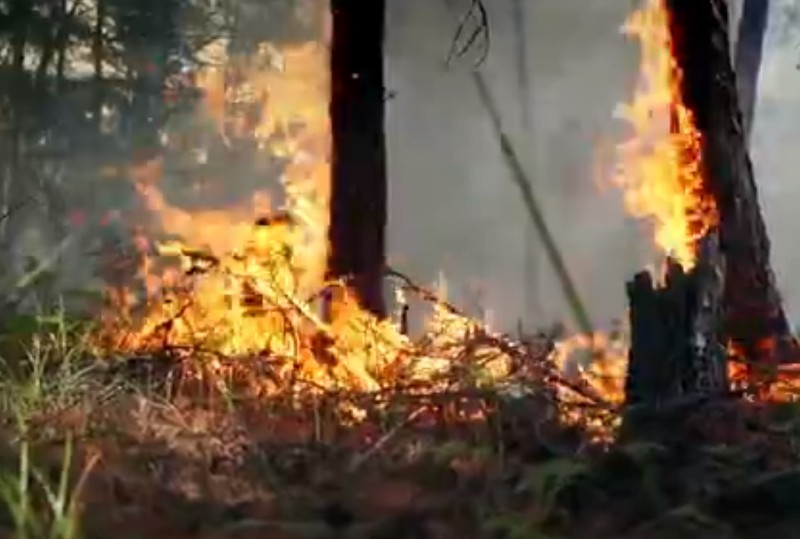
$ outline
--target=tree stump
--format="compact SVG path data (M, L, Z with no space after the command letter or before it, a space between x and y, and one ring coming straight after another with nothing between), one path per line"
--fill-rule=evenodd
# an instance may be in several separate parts
M627 286L630 310L631 342L626 390L626 405L658 408L688 396L718 394L727 391L726 349L721 345L724 262L713 234L703 242L703 251L696 266L687 274L677 262L668 259L663 285L656 284L649 272L639 272Z
M712 232L702 241L697 265L688 273L675 261L668 259L663 284L656 284L650 272L640 272L627 284L631 337L626 385L626 413L622 436L657 438L679 434L672 426L681 424L686 412L700 403L728 393L727 352L723 344L725 260L720 250L716 233Z

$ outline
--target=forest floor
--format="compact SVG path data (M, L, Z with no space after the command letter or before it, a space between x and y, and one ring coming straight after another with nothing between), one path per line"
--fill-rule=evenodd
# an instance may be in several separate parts
M775 539L800 537L800 407L793 404L756 404L738 400L699 406L678 425L673 425L670 440L617 442L604 446L591 443L580 429L559 428L539 396L513 397L485 393L428 395L424 403L401 393L385 398L379 408L363 395L344 394L312 397L259 397L178 381L166 358L126 358L118 369L77 352L63 327L57 331L9 332L2 348L6 368L0 381L0 407L3 423L0 440L0 536L21 538L174 539L192 538L539 539Z

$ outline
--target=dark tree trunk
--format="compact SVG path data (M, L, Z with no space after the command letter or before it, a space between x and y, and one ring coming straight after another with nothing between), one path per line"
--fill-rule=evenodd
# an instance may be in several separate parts
M103 70L105 41L104 32L106 13L106 4L105 0L96 0L96 20L92 37L92 52L95 83L93 91L93 105L95 118L99 134L102 124L102 112L104 100L103 82L104 74Z
M639 273L627 286L631 335L626 386L626 409L621 436L665 442L682 439L687 434L682 428L689 414L701 403L727 394L729 385L727 371L725 346L721 345L723 329L724 258L719 249L717 232L711 232L702 241L697 265L687 274L679 264L669 261L663 285L656 285L650 272Z
M702 139L702 164L706 188L713 194L720 214L719 238L726 265L724 300L725 312L725 334L747 358L753 361L771 361L789 358L795 348L770 264L770 243L760 209L737 96L736 81L729 54L728 17L726 0L665 0L670 16L670 29L676 61L682 72L681 88L685 104L692 112Z
M744 0L743 10L739 21L735 52L735 65L740 108L742 112L743 122L743 127L746 139L749 139L752 128L757 91L757 87L760 70L769 10L769 0Z
M332 21L331 78L330 114L333 145L329 272L331 276L350 278L356 295L364 307L379 316L385 316L385 304L382 292L382 277L385 260L385 231L387 216L387 180L384 123L383 49L385 0L358 2L354 0L331 0Z
M10 43L12 67L10 86L7 91L11 108L10 120L9 145L2 197L3 207L1 211L5 216L0 230L5 235L8 225L8 210L23 198L26 186L20 183L21 175L24 134L30 120L29 116L30 108L28 91L28 76L25 69L26 50L29 40L30 23L33 12L29 0L16 0L11 2L8 23L11 30Z
M69 34L66 15L67 11L67 0L59 0L58 5L58 13L65 17L62 21L57 34L57 41L56 78L56 93L59 93L63 88L64 84L66 57L68 45L68 40ZM73 16L70 13L69 17Z
M680 265L669 261L663 285L657 286L649 272L638 273L627 287L630 309L631 344L629 352L628 376L626 382L626 405L653 408L690 396L724 393L727 389L726 350L721 344L722 337L724 274L724 260L718 248L717 235L713 232L704 239L697 265L686 274Z

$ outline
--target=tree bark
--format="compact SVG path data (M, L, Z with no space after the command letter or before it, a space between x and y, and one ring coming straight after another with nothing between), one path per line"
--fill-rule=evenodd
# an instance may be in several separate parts
M788 360L796 349L784 311L770 264L770 243L760 209L737 96L736 80L729 55L727 8L725 0L665 0L669 13L674 55L682 74L680 85L685 104L691 110L702 139L702 164L705 186L714 197L720 216L719 232L720 248L726 260L724 299L725 311L725 334L745 357L755 362Z
M382 291L382 279L385 260L385 230L387 218L387 180L384 117L383 51L385 0L358 2L351 0L331 0L332 26L330 115L333 147L332 168L331 219L329 233L331 251L328 264L330 277L349 279L354 293L364 308L381 317L385 316L386 309Z
M102 124L102 111L104 98L103 83L104 74L103 70L105 41L104 34L106 11L106 4L105 0L96 0L95 14L96 18L92 36L92 53L95 83L94 92L94 112L99 134Z
M753 122L755 105L757 97L757 87L763 52L764 40L768 22L769 0L744 0L743 8L738 27L738 34L735 50L735 65L740 108L742 113L745 138L749 140Z
M639 273L627 285L631 334L628 374L626 382L626 405L631 406L641 405L652 408L692 395L724 393L727 389L726 351L722 345L723 300L725 263L719 248L717 234L713 231L703 241L697 265L686 274L679 264L669 261L663 285L656 285L650 272Z

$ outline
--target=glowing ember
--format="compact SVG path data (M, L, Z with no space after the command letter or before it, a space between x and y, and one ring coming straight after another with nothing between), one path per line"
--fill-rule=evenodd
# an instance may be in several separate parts
M625 207L634 217L652 219L656 244L688 269L695 265L697 241L718 223L715 201L703 189L700 138L691 113L684 105L680 89L681 74L673 56L668 25L669 15L663 0L646 0L644 7L630 16L623 28L624 33L639 40L641 51L640 73L635 95L632 101L619 109L619 116L632 126L633 136L619 147L620 164L614 183L624 190Z

